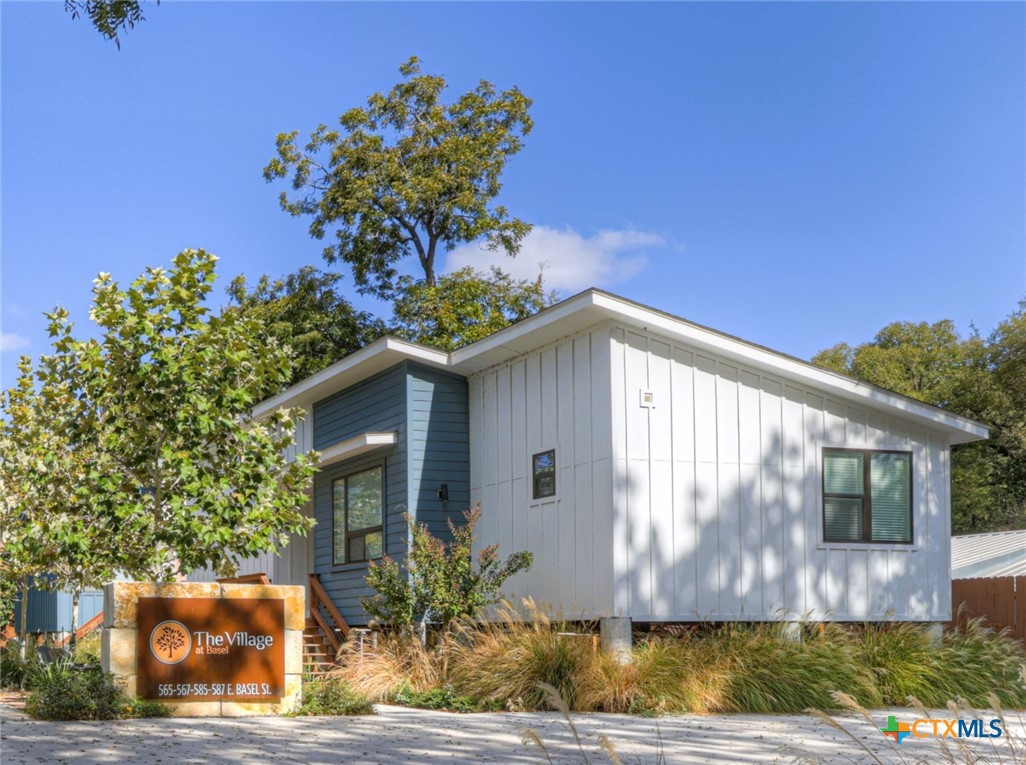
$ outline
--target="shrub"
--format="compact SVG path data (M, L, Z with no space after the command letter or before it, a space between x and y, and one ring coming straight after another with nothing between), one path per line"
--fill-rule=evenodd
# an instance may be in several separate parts
M441 710L464 713L477 711L481 708L474 699L467 696L458 695L450 685L434 688L426 692L416 692L405 688L395 695L393 700L398 704L426 709Z
M67 661L61 661L31 669L30 680L33 690L26 701L26 711L35 718L47 720L108 720L122 718L131 705L114 683L113 676L94 668L76 669Z
M369 698L356 692L342 679L329 677L305 682L303 688L303 703L295 715L358 715L373 714L373 708Z
M386 624L407 630L420 629L422 642L426 642L426 624L439 624L443 640L456 620L476 617L481 610L499 600L499 589L507 579L532 565L532 553L516 551L504 562L498 557L498 545L490 545L480 550L475 561L472 551L475 527L481 512L479 506L464 512L464 525L455 525L451 518L447 520L450 539L448 543L432 535L426 525L417 523L409 514L404 516L410 530L411 538L409 553L401 563L385 555L381 563L370 561L366 583L376 592L372 597L361 597L361 604L365 611Z
M169 718L173 713L172 708L165 704L156 701L133 698L127 703L124 713L124 717L135 718Z
M9 689L23 688L31 666L29 662L22 659L20 655L20 645L15 641L10 641L7 646L0 650L0 688Z

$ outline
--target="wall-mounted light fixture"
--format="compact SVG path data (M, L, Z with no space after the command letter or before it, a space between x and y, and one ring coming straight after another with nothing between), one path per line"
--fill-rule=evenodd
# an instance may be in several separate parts
M443 502L447 502L449 500L448 483L442 483L438 491L438 496L439 500Z

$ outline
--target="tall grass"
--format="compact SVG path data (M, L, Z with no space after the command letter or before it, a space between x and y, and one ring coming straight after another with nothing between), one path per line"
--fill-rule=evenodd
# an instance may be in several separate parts
M340 660L340 668L331 672L330 677L344 681L355 694L377 702L389 701L402 692L426 693L444 684L444 659L437 650L424 648L419 641L397 633L386 633L378 636L377 647L372 650L349 643L344 644Z
M532 709L547 708L546 697L539 684L550 685L571 708L577 708L581 684L585 675L592 670L597 656L589 643L573 637L557 634L566 631L565 626L553 621L532 600L525 600L523 615L506 602L495 611L497 619L477 628L464 624L452 653L451 684L460 693L477 699L484 704L503 703L513 707Z
M561 634L570 626L550 617L530 600L520 610L503 603L489 624L465 624L434 648L423 648L418 641L381 634L376 651L346 648L338 674L355 692L372 700L419 704L418 699L435 699L438 693L486 708L547 709L550 697L540 689L551 686L571 710L653 714L689 712L704 713L732 712L777 713L836 708L835 691L843 692L861 706L906 705L911 696L936 709L951 700L985 707L992 692L1007 707L1026 707L1026 688L1018 674L1026 659L1022 645L1005 634L996 634L976 621L947 632L939 645L934 645L922 628L914 625L806 627L800 641L785 633L781 623L708 625L679 637L650 636L635 643L631 663L621 665L613 656L594 650L591 641Z
M982 708L988 706L992 693L1003 704L1012 708L1026 706L1026 687L1019 676L1026 659L1022 645L1006 632L994 632L977 619L969 621L945 633L940 645L935 645L922 628L909 624L899 624L876 627L865 626L852 631L852 639L856 646L858 661L873 672L885 705L907 705L911 696L928 707L942 707L950 701L961 699L967 704Z
M877 706L882 701L872 673L860 663L846 632L842 628L829 625L819 634L814 633L801 641L782 634L783 626L777 623L728 624L715 630L703 640L699 653L705 662L717 667L728 678L711 711L724 712L794 712L810 707L832 708L831 691L842 688L866 705Z

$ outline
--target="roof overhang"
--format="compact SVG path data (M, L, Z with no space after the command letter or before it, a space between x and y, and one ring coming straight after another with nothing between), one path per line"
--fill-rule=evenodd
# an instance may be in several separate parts
M280 407L300 406L309 409L312 404L403 361L412 361L469 376L603 323L612 321L661 335L693 348L793 383L808 386L841 400L889 413L899 412L909 419L946 434L952 445L988 438L988 426L888 390L862 382L793 357L599 290L589 289L471 344L450 353L387 336L255 406L254 415L260 417Z
M308 410L316 402L387 369L403 361L414 361L441 369L449 366L449 353L391 337L384 337L256 405L253 413L255 417L262 417L281 407L302 407Z
M533 350L597 324L612 321L647 331L652 331L688 346L795 383L804 384L840 399L873 409L891 411L898 410L909 418L931 428L944 431L953 445L988 438L989 430L985 425L888 390L856 380L804 361L599 290L590 289L451 354L451 369L462 374L469 375Z
M321 451L317 467L323 468L340 461L347 460L360 455L393 446L398 442L398 436L396 432L368 432L328 447Z

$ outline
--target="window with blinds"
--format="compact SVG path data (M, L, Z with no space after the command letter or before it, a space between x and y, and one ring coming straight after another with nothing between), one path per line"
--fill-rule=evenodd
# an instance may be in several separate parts
M912 529L911 452L841 449L823 449L823 506L824 540L828 542L887 543L912 543Z

